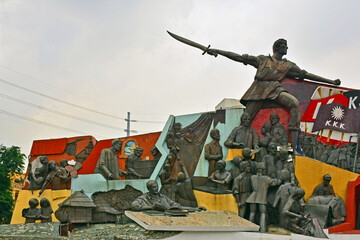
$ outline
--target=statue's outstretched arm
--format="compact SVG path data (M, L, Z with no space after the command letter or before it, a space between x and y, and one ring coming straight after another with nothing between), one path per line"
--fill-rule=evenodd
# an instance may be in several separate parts
M241 55L233 52L209 48L206 52L210 55L216 55L216 54L224 56L230 59L235 61L240 62L246 65L249 64L257 68L259 64L258 65L257 57L245 54Z
M306 73L305 78L306 79L312 80L318 82L326 83L334 85L340 85L341 83L342 82L338 79L334 80L332 80L318 76L314 74L310 73Z
M318 82L330 84L335 85L340 85L341 83L341 81L339 79L333 80L328 79L308 72L304 70L302 70L298 67L295 64L289 71L287 75L289 77L290 77L302 80L306 79Z

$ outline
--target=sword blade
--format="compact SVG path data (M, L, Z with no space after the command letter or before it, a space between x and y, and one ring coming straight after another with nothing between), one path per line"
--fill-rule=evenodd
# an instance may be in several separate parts
M167 31L169 35L176 39L177 40L183 43L196 48L200 49L205 52L209 48L202 45L190 40L177 35L168 31Z

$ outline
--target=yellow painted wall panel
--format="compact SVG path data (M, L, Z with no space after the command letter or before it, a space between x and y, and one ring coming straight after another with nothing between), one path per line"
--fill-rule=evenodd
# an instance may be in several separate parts
M213 194L205 192L194 190L194 194L197 200L198 206L200 206L204 207L208 210L214 210L212 211L221 210L233 212L237 214L238 212L238 207L235 199L232 194Z
M71 195L71 190L56 190L46 189L39 198L38 196L39 194L39 190L35 190L32 194L31 190L21 190L19 193L15 206L10 224L18 224L25 223L25 219L22 215L22 210L25 208L29 208L29 201L31 198L35 198L39 200L39 204L41 199L43 198L47 198L50 202L52 208L54 212L59 208L58 204L62 202ZM52 221L54 222L58 222L53 213L52 216ZM40 203L37 207L40 208ZM40 220L35 221L40 223Z
M323 182L323 176L326 174L330 174L332 178L330 183L333 187L336 194L342 197L346 203L347 185L349 181L353 181L360 175L355 173L338 168L309 158L300 156L296 156L295 167L295 173L300 185L305 191L305 199L307 203L308 199L312 194L315 187Z

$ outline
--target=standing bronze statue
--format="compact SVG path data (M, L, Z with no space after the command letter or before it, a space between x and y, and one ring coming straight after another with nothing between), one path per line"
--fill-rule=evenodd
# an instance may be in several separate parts
M273 45L273 55L265 56L266 55L253 56L245 54L241 55L233 52L221 50L203 46L187 39L168 32L173 37L179 41L202 50L203 54L207 53L214 56L221 55L238 62L255 67L257 70L253 84L250 87L241 99L240 102L246 106L246 111L249 115L251 122L255 117L256 115L262 107L274 102L290 109L289 130L293 149L296 150L300 121L299 105L298 100L281 86L281 81L288 77L302 80L307 79L323 83L338 85L342 82L339 79L333 80L328 79L312 74L300 69L296 64L282 57L287 54L288 45L286 39L278 39Z
M141 179L146 177L136 171L133 166L135 161L142 161L141 154L142 156L143 150L141 147L136 147L134 151L134 154L128 156L125 162L125 165L127 173L126 179Z
M101 173L105 179L110 180L119 180L119 178L128 173L124 172L118 165L118 158L116 152L120 151L122 147L122 143L120 139L114 139L111 144L111 148L102 150L96 166L94 172L95 173Z
M220 137L220 133L218 129L212 129L210 133L210 135L213 140L209 143L205 145L205 159L208 160L209 163L208 176L216 170L216 164L218 160L222 160L223 156L222 149L221 145L219 143Z
M250 205L250 214L249 219L251 222L255 222L255 217L258 207L260 212L260 232L266 232L267 228L266 218L267 206L266 208L267 200L267 194L269 186L274 186L278 185L282 182L276 179L272 179L272 178L263 174L266 169L265 163L261 162L256 164L257 175L251 176L251 183L252 191L251 195L247 198L246 203Z

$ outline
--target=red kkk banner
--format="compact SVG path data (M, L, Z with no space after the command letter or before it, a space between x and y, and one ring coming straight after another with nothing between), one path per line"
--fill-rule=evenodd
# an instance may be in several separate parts
M324 98L317 100L312 100L309 105L304 114L301 120L303 122L314 122L318 115L320 107L326 104L337 103L339 103L345 106L348 106L348 102L349 102L348 98L340 94L336 94L326 98Z
M357 133L359 130L360 109L348 109L347 106L337 103L322 105L319 110L315 121L313 126L312 131L313 132L323 129L332 129L338 131L344 132Z

